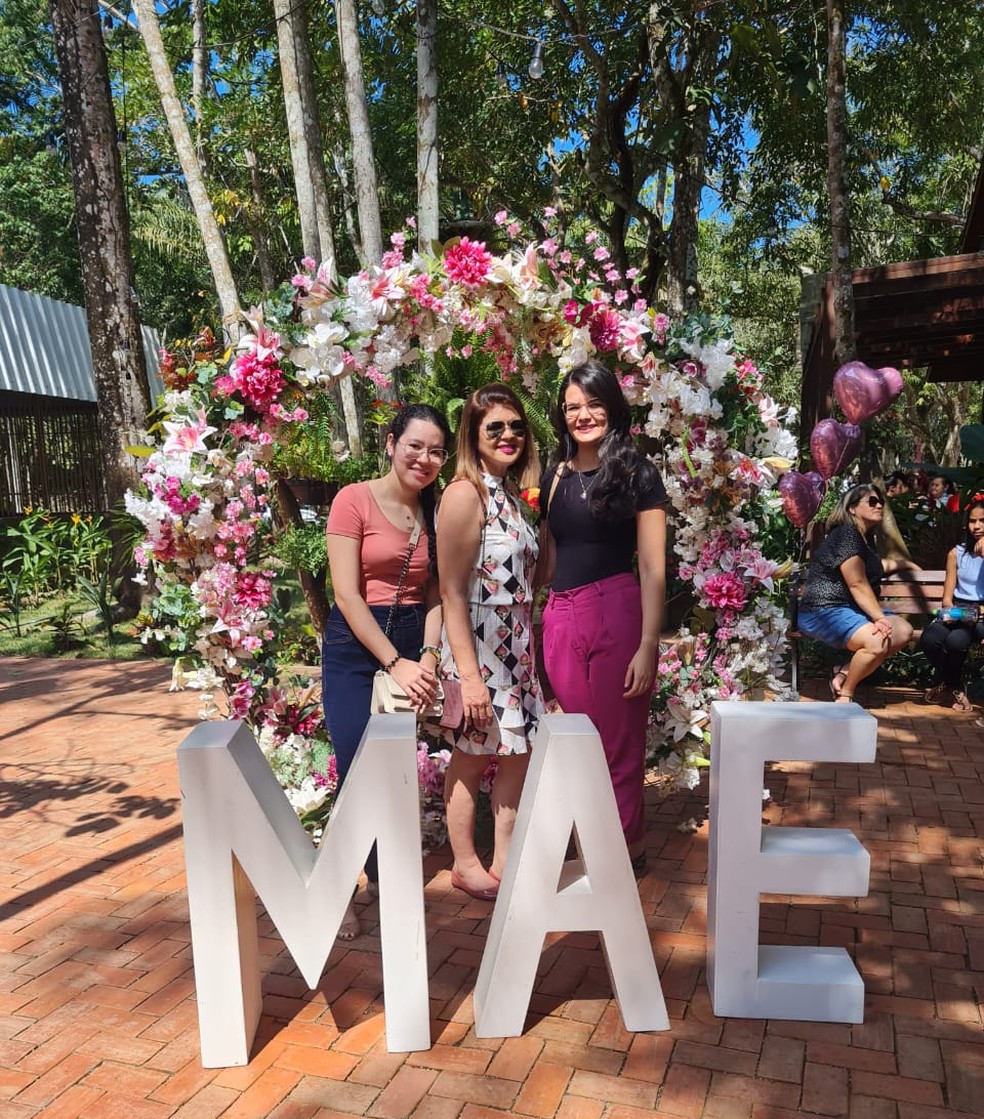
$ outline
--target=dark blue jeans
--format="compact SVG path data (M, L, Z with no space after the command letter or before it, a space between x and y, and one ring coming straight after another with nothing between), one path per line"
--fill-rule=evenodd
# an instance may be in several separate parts
M377 659L358 641L337 606L333 606L327 621L322 643L322 691L325 722L334 748L339 790L349 770L369 720L373 675L381 666ZM422 642L426 606L402 606L395 610L389 637L402 657L418 661ZM377 606L370 609L381 628L385 628L390 606ZM375 846L366 864L366 875L374 882L378 877Z

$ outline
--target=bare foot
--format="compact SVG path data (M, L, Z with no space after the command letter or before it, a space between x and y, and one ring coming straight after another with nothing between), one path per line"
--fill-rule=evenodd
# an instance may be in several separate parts
M350 902L339 928L337 939L348 942L354 940L361 932L361 925L352 903Z

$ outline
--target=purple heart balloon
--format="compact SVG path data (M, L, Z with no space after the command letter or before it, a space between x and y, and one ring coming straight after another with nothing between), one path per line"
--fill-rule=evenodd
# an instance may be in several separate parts
M810 450L819 473L826 480L842 472L847 465L854 459L860 449L862 438L860 427L853 423L843 424L829 418L820 421L814 428L810 438Z
M902 391L903 381L899 371L891 366L875 370L859 360L842 365L835 374L833 382L834 394L847 420L853 424L861 424L882 411L890 405Z
M805 528L814 517L821 503L824 482L822 478L813 472L805 475L792 469L781 477L777 488L782 500L783 510L788 520L797 528ZM814 483L814 478L820 482L819 492Z

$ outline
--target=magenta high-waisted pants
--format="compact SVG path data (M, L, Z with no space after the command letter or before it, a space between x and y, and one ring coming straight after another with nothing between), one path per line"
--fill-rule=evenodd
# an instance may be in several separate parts
M630 845L643 840L645 830L643 796L644 791L646 734L651 694L623 700L626 669L639 646L642 630L641 588L632 574L621 574L570 590L550 594L543 616L543 647L546 672L557 699L565 713L586 713L599 731L607 759L626 843Z

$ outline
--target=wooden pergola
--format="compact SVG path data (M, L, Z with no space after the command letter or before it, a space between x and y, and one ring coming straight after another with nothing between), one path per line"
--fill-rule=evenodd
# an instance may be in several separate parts
M984 379L984 164L976 184L958 255L897 263L853 271L857 358L874 367L930 368L930 380L942 382ZM833 282L829 274L825 277L804 361L801 403L801 431L807 435L819 420L832 414L833 349Z

